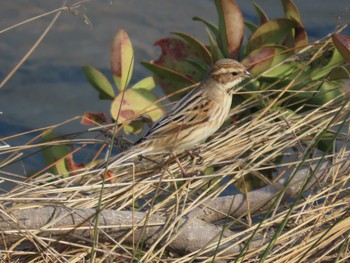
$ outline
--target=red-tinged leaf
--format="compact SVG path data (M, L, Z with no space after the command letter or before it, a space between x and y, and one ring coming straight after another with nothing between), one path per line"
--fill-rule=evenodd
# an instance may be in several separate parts
M176 38L164 38L159 40L154 44L161 48L161 56L156 60L152 63L164 68L167 68L173 71L177 72L181 75L183 75L187 78L192 80L195 82L200 81L203 77L203 73L195 68L188 60L195 60L204 61L201 52L194 46L189 45L187 42L182 39Z
M154 44L160 46L162 52L160 57L155 61L151 63L147 62L142 62L142 64L149 70L154 73L154 79L157 84L160 85L163 90L167 95L187 86L191 85L202 80L206 73L205 73L192 63L195 61L203 61L203 59L199 52L185 41L177 38L163 38ZM172 99L179 99L174 96Z
M174 32L172 33L180 37L188 43L191 47L199 52L199 54L203 61L210 65L213 63L211 54L205 45L199 41L199 40L192 36L188 34L180 32Z
M115 94L112 86L108 80L100 71L93 67L89 66L85 66L82 68L85 76L89 82L99 93L100 100L101 99L113 99L115 96Z
M342 34L332 34L332 40L336 48L342 56L346 61L350 62L350 36L349 36Z
M68 170L68 171L72 172L69 174L74 175L76 174L72 173L73 172L80 169L84 168L86 166L82 163L75 163L75 161L73 159L73 155L70 155L65 158L65 164Z
M154 73L154 79L157 84L161 87L165 94L171 94L185 87L192 85L196 83L191 79L180 73L172 70L171 69L159 66L152 63L145 62L141 62L141 64L147 68L149 70ZM173 101L178 100L180 97L179 93L178 95L172 96L169 99Z
M273 61L278 53L283 51L287 49L286 48L282 46L264 46L251 52L248 56L244 58L241 62L253 75L257 75L260 74L270 68L273 62Z
M218 12L219 21L219 25L220 43L223 53L227 56L233 58L238 56L240 52L240 48L244 37L244 19L241 11L235 0L215 0L216 7Z
M83 125L89 126L98 124L109 123L109 122L106 117L104 113L87 112L82 116L81 123Z
M111 70L116 84L119 90L122 91L126 88L130 80L133 71L134 57L132 44L126 32L122 29L117 32L117 33L113 39L112 44L110 58Z
M296 6L292 0L282 0L282 2L286 18L292 19L293 20L297 22L294 35L295 43L295 47L297 47L304 46L308 44L308 39L307 34L304 28L300 12L299 11Z
M307 45L308 43L308 37L306 32L303 26L297 25L295 29L295 47L303 47Z
M257 3L253 2L253 4L256 10L259 20L259 24L261 25L269 21L269 19L265 12Z
M267 22L258 28L251 36L247 45L247 49L248 55L252 51L263 46L274 45L282 45L286 39L287 36L291 34L292 29L294 29L298 22L284 18L281 19L277 19L271 20Z
M281 77L288 72L294 68L294 66L287 64L283 64L277 67L276 69L270 70L271 68L287 58L290 54L290 52L284 52L288 49L283 46L264 46L253 51L246 57L242 61L241 63L246 66L249 71L252 75L257 76L261 74L266 77ZM267 73L263 73L267 71Z
M288 18L292 19L296 21L300 24L303 25L300 13L296 6L292 0L282 0L282 3L286 18Z
M159 99L150 91L139 88L135 89L127 89L124 93L124 97L121 93L116 97L111 106L111 115L114 120L118 120L119 123L128 122L138 117L143 115L149 118L153 121L155 121L163 115L163 111L159 104L154 102Z

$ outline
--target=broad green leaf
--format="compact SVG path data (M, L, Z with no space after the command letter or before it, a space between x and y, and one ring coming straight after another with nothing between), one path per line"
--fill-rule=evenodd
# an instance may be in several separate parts
M147 68L149 70L154 73L154 79L157 84L159 84L165 93L166 94L171 94L185 87L195 84L195 82L186 76L180 73L164 67L147 62L141 62L141 64ZM182 96L178 95L175 95L177 96L171 96L170 99L171 101L177 100Z
M295 28L296 22L292 20L284 18L280 18L282 19L277 19L271 20L267 22L258 28L251 36L248 42L247 46L247 50L248 54L252 51L263 46L267 46L270 45L274 46L279 45L283 45L286 38L291 32L291 30Z
M205 64L201 61L197 59L193 58L194 59L186 59L186 61L190 63L195 69L196 67L196 70L200 71L204 74L203 75L207 74L207 73L209 69L211 64Z
M188 34L180 32L174 32L172 33L180 37L184 40L193 48L198 52L198 56L196 57L201 57L208 65L212 64L212 57L209 51L206 46L197 39L194 37Z
M323 78L327 76L336 68L340 66L344 61L343 57L342 56L338 51L337 49L334 49L333 53L327 64L321 64L324 61L320 61L318 65L317 63L316 66L312 67L312 71L310 73L312 80L318 80ZM323 60L323 57L321 57L320 60Z
M336 99L344 98L344 88L341 81L327 81L327 82L323 82L320 88L316 90L317 92L311 98L311 104L321 106L330 101Z
M56 175L62 175L62 177L66 177L70 174L67 168L66 163L64 158L68 156L71 151L71 150L68 146L64 145L55 145L53 146L42 146L42 153L44 158L44 162L47 166L51 166L49 169L50 172ZM58 138L57 134L56 134L51 130L40 136L43 142L49 142L54 140ZM51 165L56 162L56 164L52 166Z
M309 43L308 41L308 37L306 32L304 28L301 24L297 24L295 29L294 44L295 47L304 47Z
M235 0L215 0L217 10L219 19L219 32L221 49L225 56L233 58L239 55L241 46L244 36L244 19L241 11Z
M245 21L245 26L249 29L251 33L253 33L257 30L258 26L253 23L249 21Z
M82 68L85 76L89 82L99 93L99 95L101 99L113 99L115 96L115 94L112 86L108 80L100 71L93 67L89 66L85 66Z
M282 0L282 3L286 18L289 18L294 20L303 25L300 13L296 6L292 0Z
M341 81L337 80L339 81L333 81L321 82L320 81L321 85L312 89L307 99L306 103L308 104L320 106L332 100L338 100L343 99L345 98L344 93L344 88ZM307 95L307 93L303 95Z
M294 46L296 47L300 47L304 46L308 44L308 39L307 34L304 28L300 13L296 6L292 0L282 0L282 2L286 18L292 19L293 20L297 22L294 33Z
M120 123L127 121L128 122L138 117L143 115L149 118L153 121L155 121L163 115L163 111L159 104L154 102L158 99L154 94L148 90L140 88L134 89L127 89L124 93L124 97L121 92L114 100L111 106L111 114L112 118ZM122 101L122 105L120 109L120 107Z
M329 74L328 79L329 80L349 79L350 79L350 65L345 65L347 66L341 66L336 68Z
M265 12L257 3L253 2L253 4L256 10L259 20L259 24L261 25L269 21L269 19Z
M287 63L282 64L275 69L271 70L269 69L289 57L291 52L286 52L287 48L282 46L265 46L255 50L242 60L242 64L248 68L249 72L256 76L261 74L265 77L275 77L280 78L290 73L295 68L293 64ZM266 73L263 73L268 70L270 70Z
M137 135L141 133L143 129L144 125L144 123L140 120L136 120L134 121L133 121L127 125L125 125L123 129L126 134L130 134Z
M138 89L140 88L151 91L156 85L153 77L146 77L135 84L130 88L133 89Z
M199 17L195 16L194 18L193 16L193 21L199 21L204 23L207 27L214 35L216 38L217 40L219 37L219 30L215 24L214 26L214 24L203 19Z
M158 76L162 77L166 77L173 81L178 82L182 84L191 85L195 83L193 80L182 74L171 69L152 63L146 62L141 62L142 66L143 65L149 70L154 73Z
M117 33L113 39L112 44L110 58L111 69L115 83L119 90L122 91L127 87L133 73L134 57L132 44L126 32L122 29L117 32Z
M335 46L339 52L347 62L350 62L350 36L349 36L342 34L332 34L332 40Z
M152 63L142 62L142 64L149 70L154 73L154 80L163 90L165 94L169 94L179 90L202 80L205 75L205 73L197 67L193 65L192 61L203 61L203 59L195 48L191 46L185 41L183 39L175 38L166 38L158 40L155 44L159 46L162 52L160 57ZM177 100L180 96L173 96L171 99ZM207 64L204 61L203 64Z
M208 35L209 39L209 43L210 51L214 62L224 57L220 49L215 42L209 30L207 30Z
M203 61L203 58L200 52L198 52L197 47L193 46L189 44L184 40L179 38L164 38L159 40L154 44L161 48L161 55L158 59L153 62L153 64L165 68L167 68L175 72L177 72L181 75L185 76L185 78L193 80L193 82L197 82L203 79L203 72L197 70L188 60L196 60Z
M320 150L327 153L333 153L334 151L334 147L336 140L336 134L332 133L327 131L328 132L324 132L322 136L318 142L317 147Z

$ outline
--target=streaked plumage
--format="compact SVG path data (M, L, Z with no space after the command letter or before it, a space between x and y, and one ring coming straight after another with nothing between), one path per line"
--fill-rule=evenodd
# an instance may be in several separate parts
M195 146L204 141L211 135L220 128L227 116L231 107L233 89L244 79L251 76L242 64L232 59L221 59L214 64L207 75L199 85L176 103L170 111L159 119L150 129L147 134L128 150L112 158L109 162L108 170L135 156L143 154L176 153L190 149Z

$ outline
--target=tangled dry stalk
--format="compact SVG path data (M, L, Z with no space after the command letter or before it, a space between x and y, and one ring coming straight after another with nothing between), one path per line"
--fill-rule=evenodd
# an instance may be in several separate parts
M0 249L2 262L80 262L90 260L113 262L226 262L347 262L349 257L349 231L350 227L349 210L349 103L344 97L348 96L347 92L320 107L305 109L306 104L290 113L278 108L293 95L288 86L284 87L282 83L274 83L264 91L258 92L232 109L232 116L251 110L249 117L241 118L234 125L228 123L206 143L200 146L201 161L184 153L179 158L182 167L192 176L183 177L178 165L173 159L165 160L166 156L153 156L151 160L145 158L120 165L106 183L96 176L96 171L85 169L67 175L39 172L29 178L6 172L6 166L16 161L29 150L56 145L74 144L82 147L87 144L100 144L100 139L73 139L39 143L35 136L25 145L19 146L0 145L0 155L5 157L0 163L0 180L18 185L0 196ZM333 134L333 148L325 152L317 151L317 146L325 132ZM326 40L317 55L321 57L327 45ZM57 127L49 127L35 132L46 132ZM265 98L273 97L277 99L265 104ZM243 191L238 193L235 183ZM248 190L253 185L256 190ZM5 142L11 138L2 138ZM257 181L260 187L254 186Z
M142 262L169 260L176 262L224 260L251 261L263 259L267 262L285 262L346 260L349 256L347 236L349 227L348 210L349 197L348 192L349 159L348 146L348 103L341 104L333 101L318 108L296 114L286 114L274 109L263 114L260 110L248 119L242 119L235 126L227 125L208 142L200 146L202 162L185 154L178 156L184 169L192 173L192 177L183 177L175 160L164 161L164 156L154 156L152 161L144 159L121 165L114 173L115 177L103 184L101 179L93 175L97 172L84 170L67 177L45 173L23 182L18 182L18 186L1 197L1 220L0 224L3 260L64 261L74 262L90 256L92 246L97 260L138 260ZM315 146L319 137L326 129L337 134L333 152L323 153L317 150ZM233 190L232 184L240 179L244 189L246 180L255 181L264 178L266 186L244 194ZM248 102L233 109L233 113L241 112L255 103ZM2 154L19 150L9 147ZM272 176L268 180L265 175L272 170ZM283 160L276 164L276 158ZM1 180L10 180L3 176Z

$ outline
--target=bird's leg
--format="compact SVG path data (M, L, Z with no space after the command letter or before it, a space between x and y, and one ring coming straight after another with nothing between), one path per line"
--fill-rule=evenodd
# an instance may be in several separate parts
M181 172L183 175L183 177L190 177L202 174L204 174L204 172L203 171L199 171L197 170L189 172L185 171L184 167L182 165L177 157L173 152L172 155L174 158L179 167Z
M197 159L195 162L196 165L198 165L202 164L204 160L202 156L201 157L200 153L201 155L200 148L195 148L195 149L188 151L190 156L192 160Z
M180 170L183 175L183 177L187 177L189 176L188 174L184 169L177 156L175 153L170 154L173 156L175 160L178 165Z

